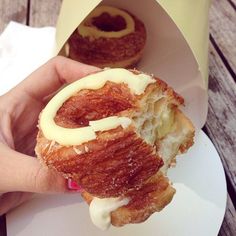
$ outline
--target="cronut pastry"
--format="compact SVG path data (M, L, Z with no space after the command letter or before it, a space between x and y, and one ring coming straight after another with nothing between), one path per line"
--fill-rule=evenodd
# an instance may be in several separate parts
M70 178L77 182L83 189L82 195L89 205L96 198L102 199L111 198L129 199L128 204L119 207L110 213L111 223L115 226L121 226L126 224L143 222L154 212L162 210L173 198L175 191L165 174L167 169L175 160L176 154L185 152L193 143L194 128L191 122L178 108L184 103L183 98L176 93L164 82L155 77L146 75L136 70L128 71L124 69L109 69L84 78L79 83L86 81L88 77L97 81L102 78L104 74L107 79L113 76L132 77L132 79L141 80L148 79L141 91L139 85L125 81L105 81L102 86L98 86L94 89L80 89L61 101L62 105L58 105L59 109L55 112L54 121L57 126L72 130L78 128L85 128L89 126L91 121L104 120L108 117L129 119L124 122L106 129L96 127L95 132L96 136L88 141L81 141L72 145L62 144L45 136L46 131L43 123L39 121L39 131L37 139L36 152L39 158L48 166L63 174L64 178ZM43 110L40 120L44 119L44 112ZM110 122L102 124L109 126ZM135 85L139 90L134 91Z
M107 67L113 68L118 67L129 68L138 63L142 55L146 40L146 32L144 24L132 14L124 10L109 6L99 6L93 10L71 35L65 47L66 55L75 60L102 68Z

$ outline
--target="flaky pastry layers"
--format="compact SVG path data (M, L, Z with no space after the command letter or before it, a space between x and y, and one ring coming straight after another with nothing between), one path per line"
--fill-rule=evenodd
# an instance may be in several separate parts
M161 80L134 70L130 71L123 69L111 69L97 73L95 78L99 80L103 73L113 72L108 75L110 76L123 70L125 76L133 76L139 80L143 80L137 76L144 76L149 81L144 87L143 91L136 92L132 87L132 83L108 81L101 87L96 89L81 89L70 96L60 107L55 114L54 121L58 126L68 129L84 128L89 126L92 121L98 121L108 117L119 118L125 117L130 122L121 123L112 128L102 129L101 125L95 129L96 137L88 141L71 145L64 145L45 137L43 127L39 124L39 131L37 139L36 152L38 157L48 166L62 173L64 177L73 179L83 188L82 197L90 204L93 199L108 199L112 198L127 199L127 203L111 211L110 215L112 225L119 226L130 223L137 223L146 220L151 214L164 208L171 200L175 191L165 174L166 170L173 162L177 154L184 152L193 144L194 129L192 124L189 120L178 108L185 101ZM110 126L105 120L105 125Z
M137 63L141 58L146 40L146 32L144 24L135 16L124 10L108 6L100 6L93 10L89 15L73 33L70 37L66 46L66 52L69 57L75 60L102 68L107 67L113 68L118 67L129 68Z

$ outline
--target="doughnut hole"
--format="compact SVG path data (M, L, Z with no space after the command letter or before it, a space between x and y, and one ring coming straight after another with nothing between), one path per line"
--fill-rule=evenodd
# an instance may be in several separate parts
M105 12L103 13L97 17L93 17L91 22L93 26L94 26L98 29L102 31L109 32L117 32L122 30L126 28L126 23L125 19L121 16L117 15L118 16L112 16L108 13Z

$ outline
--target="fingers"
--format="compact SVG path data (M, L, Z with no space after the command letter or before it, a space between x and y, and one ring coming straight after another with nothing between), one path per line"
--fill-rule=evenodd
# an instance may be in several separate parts
M10 210L18 206L24 202L30 199L33 195L32 193L24 192L13 192L11 193L6 193L1 196L0 197L0 216L6 213Z
M50 60L34 72L15 88L19 91L23 90L32 97L40 101L45 97L59 89L62 85L66 83L70 83L83 77L99 70L99 68L92 66L86 65L64 57L59 56Z
M1 110L0 108L0 142L7 144L9 146L14 149L15 147L11 130L11 120L9 115L6 110Z
M67 182L58 172L50 170L45 166L42 165L37 159L17 152L11 149L5 145L0 143L0 165L1 169L0 174L0 192L7 192L20 191L29 192L46 193L65 192L69 191L67 186Z

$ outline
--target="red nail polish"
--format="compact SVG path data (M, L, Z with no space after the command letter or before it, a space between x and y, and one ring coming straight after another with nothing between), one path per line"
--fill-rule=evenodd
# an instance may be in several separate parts
M68 188L71 190L77 190L79 192L83 189L74 181L70 179L68 181Z

